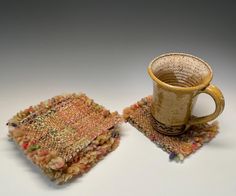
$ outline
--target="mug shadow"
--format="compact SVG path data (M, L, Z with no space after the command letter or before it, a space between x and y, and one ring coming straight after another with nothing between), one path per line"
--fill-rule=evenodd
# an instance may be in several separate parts
M216 149L220 148L218 149L223 149L228 150L226 149L231 149L236 146L233 146L229 143L218 140L216 138L214 139L210 142L203 145L209 146L207 147Z

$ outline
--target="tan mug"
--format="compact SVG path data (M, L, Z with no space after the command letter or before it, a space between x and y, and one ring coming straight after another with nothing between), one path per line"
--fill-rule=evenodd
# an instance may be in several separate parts
M204 61L199 58L192 55L181 53L167 53L155 58L150 64L148 68L148 72L153 81L153 96L151 108L151 114L158 123L162 125L157 131L167 135L178 135L187 130L189 126L208 122L214 119L222 113L225 104L222 92L215 86L210 83L213 76L211 67ZM200 117L191 117L192 109L196 101L197 97L200 93L205 93L210 95L214 99L215 105L215 110L212 114Z

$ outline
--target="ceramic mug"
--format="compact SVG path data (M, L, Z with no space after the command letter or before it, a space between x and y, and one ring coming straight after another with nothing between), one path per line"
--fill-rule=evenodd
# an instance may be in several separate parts
M181 53L167 53L155 58L150 64L148 68L148 72L153 81L153 96L151 108L151 113L154 118L159 124L163 125L162 128L157 130L166 135L178 135L186 131L189 126L208 122L214 119L222 113L225 104L222 92L215 86L210 83L212 79L213 75L211 67L204 61L199 58L192 55ZM201 117L191 117L192 109L196 101L197 97L200 93L205 93L210 95L214 99L215 105L215 110L212 114ZM168 128L163 128L164 126Z

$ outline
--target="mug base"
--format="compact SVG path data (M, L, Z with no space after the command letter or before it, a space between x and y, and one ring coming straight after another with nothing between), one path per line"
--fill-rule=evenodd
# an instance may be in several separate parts
M189 127L188 125L171 126L163 125L165 124L161 123L158 121L153 117L152 118L152 123L151 123L153 128L158 132L164 135L173 136L177 136L182 134L186 132Z

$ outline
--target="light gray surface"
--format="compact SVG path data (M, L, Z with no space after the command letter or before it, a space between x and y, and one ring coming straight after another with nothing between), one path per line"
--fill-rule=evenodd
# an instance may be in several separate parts
M0 123L0 148L1 156L0 179L0 195L80 195L147 195L151 196L172 195L220 195L234 196L236 192L236 142L235 119L236 99L235 86L236 82L235 51L235 30L233 4L218 5L214 3L214 10L211 4L192 4L180 3L164 4L159 2L139 3L110 3L84 4L40 3L36 4L22 3L1 6L0 53L0 88L1 92L0 105L1 110ZM78 92L82 91L99 103L112 110L117 110L121 113L123 109L143 97L152 93L152 83L146 71L149 62L156 56L163 53L173 51L190 53L204 59L211 65L214 72L214 83L223 91L226 101L225 112L219 117L220 127L220 132L214 140L189 158L182 164L178 164L168 161L168 155L153 144L134 128L127 124L123 125L121 141L119 148L108 156L84 176L64 186L56 186L40 173L7 138L7 128L5 124L10 117L20 110L56 95L65 92ZM202 114L212 111L214 105L209 97L201 95L195 113Z

